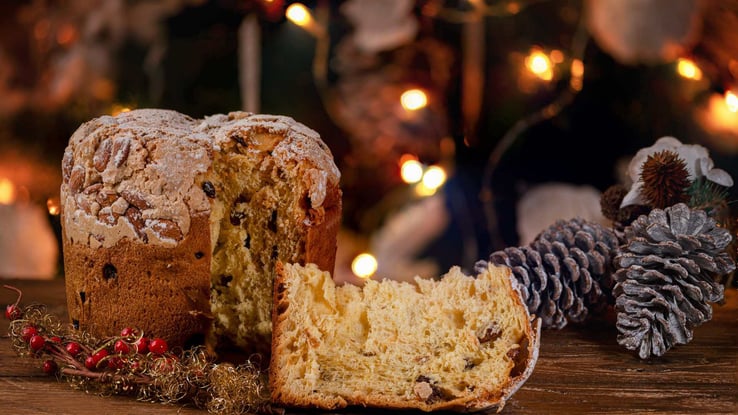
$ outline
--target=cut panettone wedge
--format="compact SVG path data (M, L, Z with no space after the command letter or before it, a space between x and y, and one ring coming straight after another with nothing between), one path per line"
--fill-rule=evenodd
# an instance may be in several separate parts
M540 330L539 320L533 322L515 287L516 283L509 269L492 265L475 277L465 275L456 266L438 280L416 278L414 284L389 280L368 280L363 287L351 285L336 286L330 274L311 264L305 266L277 263L274 293L272 352L269 377L272 402L282 406L333 409L356 405L373 407L402 409L474 411L504 406L505 402L530 376L537 360Z

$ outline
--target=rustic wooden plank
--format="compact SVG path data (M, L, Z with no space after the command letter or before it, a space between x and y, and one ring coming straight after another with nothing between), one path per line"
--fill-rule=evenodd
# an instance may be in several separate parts
M618 345L611 315L579 327L571 326L559 331L544 331L538 364L531 378L508 402L502 413L520 415L565 413L570 414L633 414L738 413L738 290L728 290L724 306L714 306L714 317L710 322L696 329L694 340L687 345L676 347L661 358L643 361ZM204 414L202 410L139 402L127 397L101 397L74 390L68 385L42 374L39 361L17 357L11 349L9 338L0 336L0 412L18 414L69 414L80 415L105 413L134 414ZM63 279L48 282L0 280L18 286L24 290L24 303L36 302L47 304L50 312L66 319ZM366 409L353 409L330 413L344 415L370 415L389 414L395 412ZM0 290L0 305L14 301L15 295L7 290ZM290 410L288 414L318 414L322 412ZM7 333L7 321L0 324L1 333Z
M0 387L2 391L0 398L3 413L12 414L43 414L56 415L67 414L74 415L97 414L165 414L202 415L205 411L173 405L165 405L154 403L139 402L132 398L115 396L102 397L74 390L64 382L58 382L51 377L37 378L0 377Z

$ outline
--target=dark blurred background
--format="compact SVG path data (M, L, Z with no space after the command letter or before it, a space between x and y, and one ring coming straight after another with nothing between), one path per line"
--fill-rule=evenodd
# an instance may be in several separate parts
M174 109L195 117L238 110L287 115L318 131L332 150L343 177L344 227L339 244L339 272L345 272L355 255L366 250L378 258L380 273L435 273L457 264L467 269L496 249L525 242L521 228L531 233L556 216L585 215L600 221L597 195L615 183L627 184L626 163L637 150L666 135L707 147L716 165L738 178L738 107L730 107L731 88L738 90L738 2L689 0L387 1L365 0L304 2L303 16L285 17L291 1L267 0L79 0L9 1L0 2L0 180L12 185L15 196L0 203L17 204L21 199L49 210L52 222L58 189L62 153L71 134L82 122L97 116L146 107ZM400 99L406 91L420 91L427 101L416 108ZM412 183L437 165L447 175L434 181ZM552 197L541 203L539 190L556 183ZM0 236L12 246L16 236L8 227Z

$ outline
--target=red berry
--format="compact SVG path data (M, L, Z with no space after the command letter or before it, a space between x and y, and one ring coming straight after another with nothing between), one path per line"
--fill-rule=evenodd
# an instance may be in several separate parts
M168 350L168 345L165 340L164 340L160 338L154 338L156 339L152 339L149 345L149 349L152 353L157 354L162 354L167 352Z
M58 368L57 363L53 360L46 360L43 365L43 370L45 373L50 375L56 373L56 372Z
M115 356L107 360L107 364L108 368L113 369L118 369L123 368L124 364L123 360L119 357Z
M85 366L89 369L95 369L103 359L109 355L109 352L105 349L101 349L92 355L87 357L85 360Z
M87 369L94 370L96 367L97 363L94 358L93 356L88 356L85 360L84 364Z
M133 336L135 335L135 331L134 329L130 327L125 327L127 328L122 329L120 334L122 338L123 337L128 337Z
M41 336L36 334L37 335L33 335L29 340L29 343L30 347L33 351L37 351L43 348L45 343L45 339Z
M49 339L49 340L54 343L61 343L61 338L57 336L54 336Z
M21 313L19 307L14 304L10 304L12 305L7 305L5 311L5 315L6 319L10 320L14 320L20 318Z
M130 350L130 348L127 343L122 340L117 340L114 345L114 352L120 354L128 354Z
M137 352L141 354L146 354L149 350L148 344L149 344L147 338L143 337L139 338L134 344L134 348L135 347Z
M74 357L78 355L81 351L81 347L78 343L74 342L71 342L66 344L65 349L70 355Z
M93 354L93 357L96 361L96 363L100 362L103 359L109 355L109 353L106 349L102 349Z
M32 326L25 326L21 331L21 336L24 341L28 342L31 338L33 336L37 334L38 332L36 328Z

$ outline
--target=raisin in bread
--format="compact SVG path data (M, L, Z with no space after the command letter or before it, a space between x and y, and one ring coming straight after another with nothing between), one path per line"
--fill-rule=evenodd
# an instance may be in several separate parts
M330 275L312 264L306 266L278 263L274 297L272 354L269 373L271 396L274 403L287 406L333 409L354 405L401 409L475 411L495 407L501 409L505 402L529 377L537 359L540 329L539 319L534 324L519 295L509 269L492 265L476 277L466 276L456 266L439 280L416 279L414 284L389 280L369 281L362 287L350 285L336 286Z
M336 237L341 215L340 175L329 150L316 132L288 117L237 112L194 119L174 111L145 109L123 113L115 117L105 116L84 123L71 137L63 159L63 182L61 186L64 265L69 313L74 325L98 335L112 335L127 326L142 328L148 335L164 337L175 345L202 341L203 336L228 342L250 351L268 350L271 337L272 287L275 261L310 262L332 272L336 249Z

